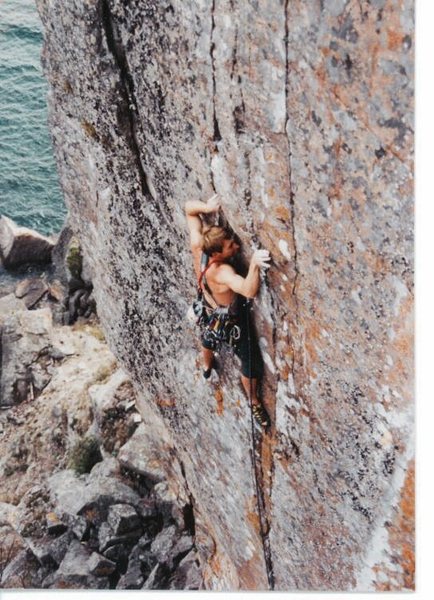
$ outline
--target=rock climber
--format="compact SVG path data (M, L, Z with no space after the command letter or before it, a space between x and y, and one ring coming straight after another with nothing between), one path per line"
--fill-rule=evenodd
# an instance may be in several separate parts
M220 202L218 196L214 195L206 202L192 200L186 202L185 207L195 270L203 296L205 305L209 314L215 309L224 310L231 315L232 323L238 326L230 332L236 331L236 339L230 340L233 350L241 360L242 384L247 395L251 398L253 415L261 426L268 427L270 423L269 417L257 395L257 383L263 372L263 363L250 315L249 300L257 295L260 285L260 271L269 267L270 255L267 250L261 249L254 252L250 262L247 277L241 277L229 262L241 249L234 236L228 229L218 226L207 227L202 220L201 215L217 214L220 209ZM205 329L201 336L204 369L203 376L207 380L216 364L214 352L215 348Z

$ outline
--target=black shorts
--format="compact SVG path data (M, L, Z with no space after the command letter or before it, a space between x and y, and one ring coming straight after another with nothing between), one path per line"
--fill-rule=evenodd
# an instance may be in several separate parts
M245 300L240 298L237 305L236 316L236 322L240 329L240 337L232 346L235 353L241 360L241 373L247 378L259 379L263 374L263 362L252 320L249 306ZM213 350L213 347L202 337L202 347Z

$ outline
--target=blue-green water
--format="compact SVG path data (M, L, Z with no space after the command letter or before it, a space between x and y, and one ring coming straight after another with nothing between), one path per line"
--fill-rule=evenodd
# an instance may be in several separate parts
M40 56L42 45L42 27L33 0L0 0L0 214L4 214L15 220L19 225L30 227L44 234L56 233L61 229L66 213L59 186L47 124L47 111L46 102L47 86L43 77Z

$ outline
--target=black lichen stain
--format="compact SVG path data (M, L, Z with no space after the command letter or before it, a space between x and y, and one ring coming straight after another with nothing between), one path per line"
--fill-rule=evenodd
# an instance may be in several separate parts
M385 156L386 156L387 153L385 149L381 146L377 149L375 151L375 156L379 159L380 159Z

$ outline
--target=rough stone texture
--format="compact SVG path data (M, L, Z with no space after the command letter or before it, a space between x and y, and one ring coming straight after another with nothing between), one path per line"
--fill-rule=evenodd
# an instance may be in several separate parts
M60 510L72 515L84 513L86 509L97 503L101 506L101 510L107 509L108 505L114 503L130 503L133 505L139 502L139 495L126 485L121 482L108 477L102 476L82 475L78 477L72 470L66 470L55 473L49 478L49 488L53 498Z
M38 396L0 412L0 477L2 481L0 501L15 504L19 503L28 489L48 476L56 469L67 467L69 451L90 426L93 420L88 390L93 384L102 383L116 370L115 358L106 345L95 337L97 327L89 325L71 328L64 326L50 326L50 331L43 344L51 347L47 357L53 370L51 380ZM23 339L18 342L23 347L38 343L39 334L26 327L27 342ZM11 375L7 363L4 345L1 375L3 383ZM39 310L26 312L28 317L36 321L42 312L42 322L47 324L46 313ZM22 369L25 363L17 358L17 362L9 362L9 366L16 366ZM13 339L10 346L16 356L19 348L13 347ZM15 313L14 319L25 313L20 310ZM40 517L45 524L46 510ZM32 374L36 365L32 364Z
M1 328L6 318L15 314L20 311L25 310L26 306L23 300L17 298L14 293L10 293L0 298L0 328Z
M134 418L139 417L135 405L135 395L130 381L123 369L118 369L110 379L103 385L96 385L89 388L89 394L95 419L96 431L103 441L103 448L108 454L117 453L134 432L138 424ZM138 457L143 453L139 452ZM116 460L118 469L119 464Z
M54 535L62 533L66 531L67 525L61 520L57 514L53 512L49 512L46 517L46 521L47 529L48 533Z
M0 340L2 361L0 367L0 406L10 406L34 397L47 385L51 378L50 367L46 360L49 351L52 326L52 316L49 309L45 308L33 311L21 310L4 319L0 332L1 336Z
M116 504L109 507L107 521L113 530L115 535L119 535L136 530L140 525L140 520L138 514L131 506L123 504Z
M93 552L88 561L88 566L91 573L97 576L107 576L111 574L116 568L116 564L95 552Z
M50 588L61 588L82 589L97 588L104 589L108 588L108 583L105 579L98 578L90 572L89 563L90 551L77 541L73 540L67 552L58 569L50 581Z
M33 588L40 587L41 582L37 575L37 568L39 565L36 558L27 550L22 550L7 564L2 573L0 582L2 588L6 589L25 588Z
M166 573L164 567L158 563L157 563L151 572L149 576L142 587L142 589L147 590L160 589L164 589L164 585L166 577Z
M178 540L178 534L175 526L172 525L166 529L162 530L157 536L154 540L151 545L151 551L155 556L159 563L164 563L168 559L173 548Z
M140 589L143 585L145 580L150 574L156 563L156 559L149 550L152 539L146 534L145 534L133 549L129 557L126 571L119 580L117 585L117 589Z
M6 268L14 268L27 263L46 263L51 261L51 253L55 243L50 239L33 230L19 226L6 216L0 216L0 255Z
M202 577L200 568L197 562L197 558L195 552L192 551L181 560L175 574L170 581L169 589L180 590L199 590L202 586Z
M413 588L413 528L408 500L413 480L406 475L413 455L412 272L412 166L413 8L411 0L273 2L185 1L37 0L45 30L44 65L50 88L50 121L60 175L73 227L89 260L98 308L110 345L136 384L144 426L172 452L161 452L162 468L170 469L176 455L180 468L179 486L194 499L197 544L205 569L205 587L217 589L279 589L340 591ZM210 385L200 378L197 335L183 319L195 289L183 209L185 199L207 197L215 190L221 195L225 216L243 241L245 259L255 244L269 248L274 260L254 307L266 369L263 398L272 418L271 432L258 445L260 464L259 483L269 535L264 546L260 533L256 490L250 465L252 446L249 409L238 383L238 370L225 355L219 381Z
M26 307L30 309L34 307L38 302L48 291L48 286L44 280L40 278L33 278L24 280L18 284L14 294L19 298L23 298Z
M167 466L161 460L161 452L170 451L170 447L164 448L160 440L155 440L155 433L143 424L141 424L120 451L118 457L121 464L144 476L154 483L161 482L167 475ZM146 453L141 452L142 448L146 448Z

